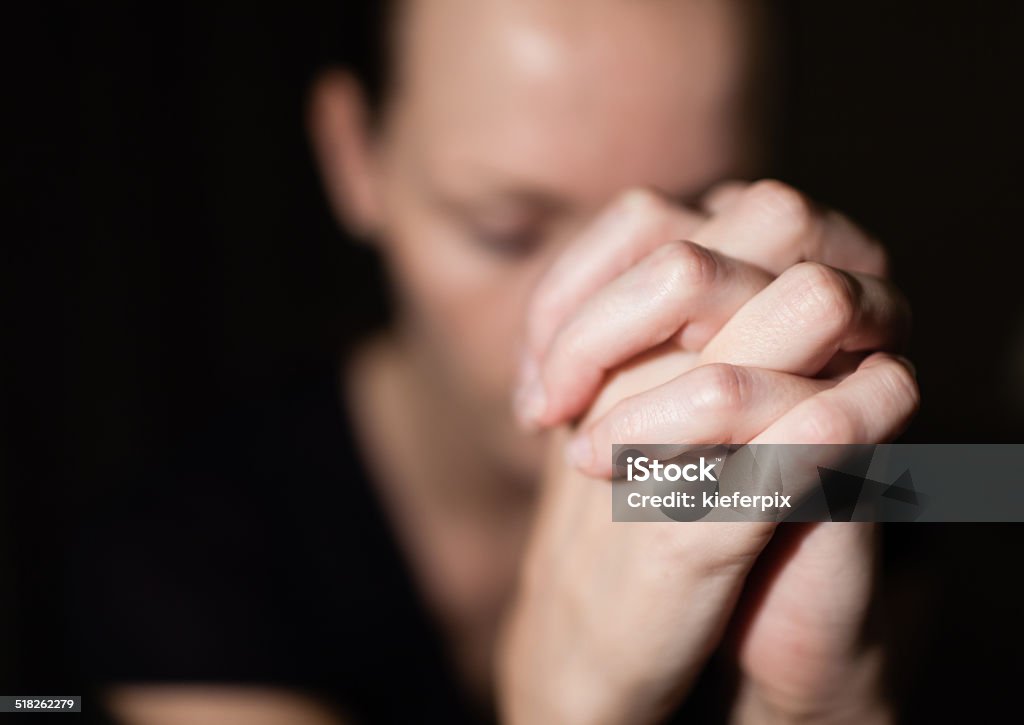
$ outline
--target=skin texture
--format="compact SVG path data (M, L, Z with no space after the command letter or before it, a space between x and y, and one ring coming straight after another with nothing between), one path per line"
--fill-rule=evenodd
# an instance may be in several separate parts
M743 123L754 3L701 0L447 0L411 0L397 19L395 85L377 124L371 124L357 83L343 71L325 73L311 92L310 133L330 201L341 222L376 243L392 275L398 311L395 329L365 347L345 372L358 433L402 544L470 691L495 700L509 722L652 722L685 696L713 650L729 651L742 683L732 711L737 722L871 722L887 717L877 686L878 655L857 638L870 601L875 532L871 526L831 524L788 530L757 524L612 525L604 457L611 441L877 442L896 436L918 406L911 368L892 355L909 325L905 304L887 282L884 252L844 216L818 208L780 182L721 182L754 173L757 142ZM129 722L172 722L148 718L147 693L125 688L133 707L119 708ZM464 476L430 475L458 454ZM297 709L280 722L315 722Z

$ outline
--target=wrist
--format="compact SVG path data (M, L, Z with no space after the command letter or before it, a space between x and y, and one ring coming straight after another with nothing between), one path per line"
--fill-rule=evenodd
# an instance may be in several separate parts
M654 723L658 718L643 716L646 709L623 693L615 683L606 682L592 673L566 668L554 673L543 673L538 663L526 667L506 662L504 671L499 674L498 695L501 722L507 725L523 725L537 723L563 723L567 725L614 725L625 722Z
M880 686L881 659L878 651L866 655L843 670L843 676L833 680L834 686L806 692L788 691L758 683L748 678L741 681L733 707L730 722L740 725L888 725L895 722L894 713Z
M586 653L581 646L569 658L560 658L545 650L545 645L530 638L518 638L515 631L517 623L514 614L503 630L496 655L497 696L500 721L506 725L523 725L537 723L563 723L567 725L614 725L625 722L642 724L659 722L663 713L653 702L633 690L619 672L608 668L605 660L593 652Z
M737 725L891 725L895 720L891 707L879 697L861 702L838 703L830 706L809 708L801 707L780 706L766 699L751 697L736 704L731 721Z

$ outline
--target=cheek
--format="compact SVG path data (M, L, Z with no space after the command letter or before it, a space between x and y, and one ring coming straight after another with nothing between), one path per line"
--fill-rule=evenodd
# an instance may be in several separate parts
M506 405L515 367L529 293L537 277L538 265L528 262L510 262L473 247L469 241L458 237L456 231L425 214L408 211L390 217L398 221L390 228L385 249L404 322L453 388L467 389L469 395Z

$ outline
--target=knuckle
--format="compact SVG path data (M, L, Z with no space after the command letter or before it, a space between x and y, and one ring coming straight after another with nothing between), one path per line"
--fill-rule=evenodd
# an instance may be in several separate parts
M628 190L621 195L616 203L616 215L627 220L627 226L631 229L633 234L646 235L654 235L665 226L675 213L673 203L658 192L644 187L637 187Z
M810 398L801 409L797 443L828 444L859 443L861 436L861 431L851 417L840 407L832 404L824 398Z
M815 217L813 206L805 195L783 182L772 179L765 179L753 183L745 192L748 202L773 224L787 232L793 237L798 237L809 229Z
M616 208L634 215L640 219L660 217L666 210L668 203L658 192L646 187L633 187L623 192L615 202Z
M743 409L749 398L750 386L746 373L738 366L725 363L713 363L700 367L695 371L699 376L696 382L695 406L722 412L735 412Z
M656 252L657 257L655 261L658 266L659 290L664 296L683 296L692 295L694 291L704 289L713 283L717 273L718 264L712 253L700 245L687 241L674 241L662 245Z
M847 329L854 323L857 312L857 296L853 281L847 274L826 265L814 262L802 262L785 271L784 276L793 283L793 295L790 301L791 311L799 318L808 322L825 325L828 329L837 332Z

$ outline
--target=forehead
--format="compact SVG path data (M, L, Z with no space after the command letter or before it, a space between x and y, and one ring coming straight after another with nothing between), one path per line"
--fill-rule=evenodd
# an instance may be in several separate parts
M399 27L396 77L398 106L418 130L422 151L451 166L494 166L509 174L554 187L570 183L581 189L587 179L595 197L615 185L648 184L677 190L714 172L727 152L729 124L743 76L744 42L740 3L711 0L409 0Z

